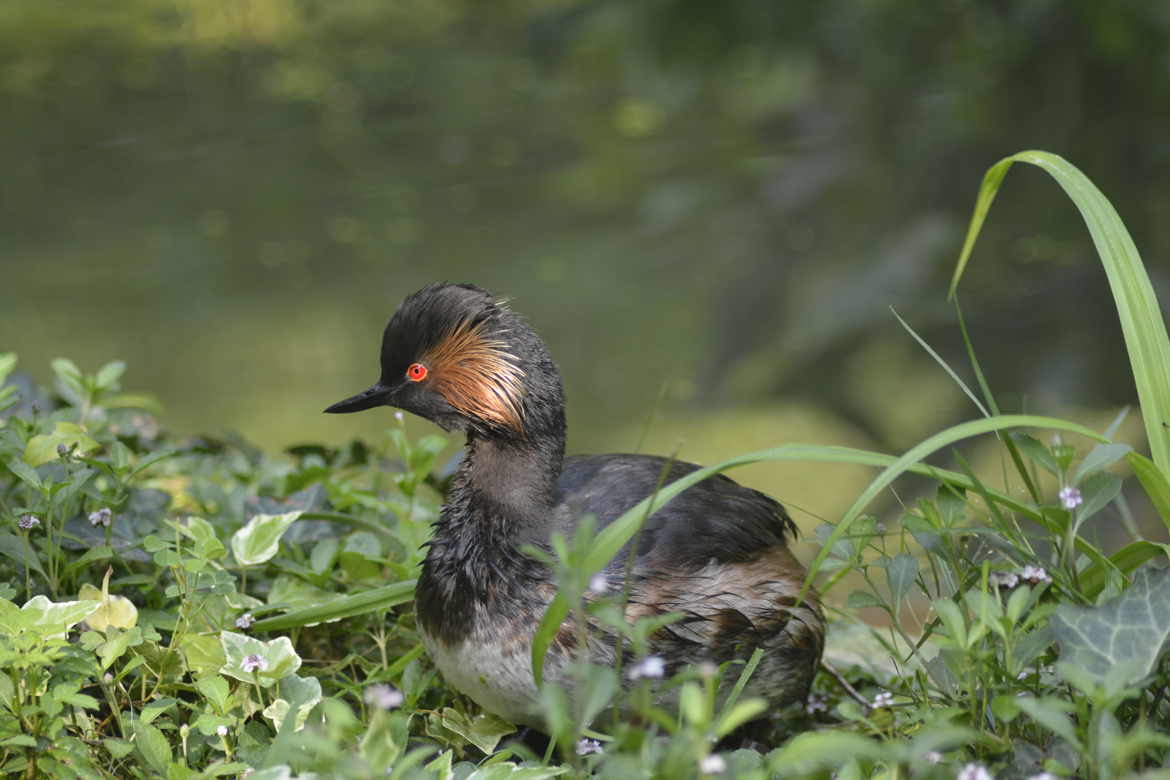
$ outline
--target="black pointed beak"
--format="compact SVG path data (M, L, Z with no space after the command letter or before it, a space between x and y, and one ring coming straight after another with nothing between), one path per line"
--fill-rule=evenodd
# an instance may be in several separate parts
M358 412L386 404L392 393L392 388L376 383L365 391L332 405L324 410L325 413L332 413L336 414Z

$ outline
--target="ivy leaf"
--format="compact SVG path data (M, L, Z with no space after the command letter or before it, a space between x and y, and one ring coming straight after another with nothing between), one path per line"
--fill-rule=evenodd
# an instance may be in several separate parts
M101 589L87 583L82 585L79 592L79 600L99 601L100 606L84 620L90 628L104 633L111 626L122 629L132 628L137 624L138 612L134 604L126 597L109 593L109 581L113 568L107 568Z
M1132 585L1122 594L1097 606L1081 607L1064 604L1057 608L1050 624L1061 649L1061 661L1080 669L1082 678L1104 686L1108 680L1130 685L1143 679L1152 673L1170 637L1170 568L1143 567L1135 573Z
M277 554L280 539L288 528L303 512L298 511L277 515L257 514L243 527L233 534L231 541L232 550L238 562L242 565L254 565L266 562Z
M220 638L226 660L219 673L244 682L257 683L266 689L294 672L301 666L302 660L296 653L289 638L282 637L266 642L234 632L221 631Z
M282 730L286 718L290 710L295 710L293 723L294 731L302 730L311 711L322 699L322 690L319 680L314 677L303 678L296 675L290 675L279 682L279 696L263 711L263 715L271 720L278 733Z
M515 731L515 726L492 714L486 712L472 718L447 706L439 716L438 725L458 735L484 752L490 754L502 738Z

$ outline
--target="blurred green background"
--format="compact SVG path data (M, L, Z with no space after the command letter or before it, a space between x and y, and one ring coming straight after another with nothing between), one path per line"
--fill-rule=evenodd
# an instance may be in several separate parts
M994 160L1025 147L1053 150L1079 165L1119 207L1165 300L1170 200L1170 6L1162 2L908 0L739 1L515 0L511 2L332 0L6 0L0 13L0 349L19 352L23 369L46 381L50 358L69 355L88 371L113 358L128 361L127 386L159 395L168 425L185 432L235 429L269 447L378 434L390 412L328 418L319 411L376 379L380 330L400 298L431 280L472 281L509 298L546 338L566 375L572 451L653 449L703 461L784 441L855 444L895 451L974 411L888 312L891 305L946 356L961 362L961 340L944 293L980 178ZM1104 277L1073 207L1042 173L1017 169L1001 195L964 287L963 304L985 367L1006 411L1066 412L1088 422L1109 418L1135 395ZM816 512L833 512L867 474L772 466L746 478Z

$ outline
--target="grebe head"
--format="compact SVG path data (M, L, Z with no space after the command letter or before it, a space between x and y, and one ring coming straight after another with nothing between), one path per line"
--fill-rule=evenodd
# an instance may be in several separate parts
M563 433L563 399L560 378L543 342L522 319L484 289L470 285L437 284L428 286L404 299L390 320L383 335L380 380L365 391L325 409L326 413L349 413L385 405L399 408L431 420L447 431L457 430L488 438L522 440L545 433Z

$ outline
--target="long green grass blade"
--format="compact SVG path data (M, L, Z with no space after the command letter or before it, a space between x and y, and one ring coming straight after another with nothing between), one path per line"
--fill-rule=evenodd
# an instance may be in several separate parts
M982 183L964 244L950 285L949 296L954 296L990 207L1007 172L1014 162L1025 162L1043 169L1057 181L1081 213L1103 265L1117 308L1137 390L1153 461L1164 476L1170 475L1170 341L1158 302L1133 240L1110 202L1082 172L1059 156L1041 151L1024 151L1001 160L988 170Z
M812 562L803 590L810 588L819 568L835 545L848 531L853 521L857 519L872 500L915 464L920 463L932 454L961 440L983 434L1017 428L1040 428L1066 431L1083 435L1097 441L1104 441L1100 434L1077 424L1054 418L1030 415L1003 415L963 423L944 430L931 436L908 451L885 469L861 494L836 526ZM826 589L847 572L843 569L827 584Z
M1031 427L1063 430L1080 434L1097 441L1105 441L1099 434L1082 426L1053 418L1023 415L988 418L960 425L937 434L900 457L846 447L791 444L737 456L717 464L700 469L664 487L629 510L598 533L583 565L589 575L601 570L637 532L643 520L687 488L711 476L738 466L768 461L811 461L872 466L885 469L848 512L815 560L810 572L814 573L835 542L843 536L864 507L897 477L905 473L913 473L930 477L970 490L977 486L966 475L937 468L921 462L928 455L943 447L967 437L1008 428ZM545 657L553 638L569 612L570 606L563 594L558 594L548 607L534 636L532 647L532 668L537 684L541 683ZM990 492L996 501L1007 508L1038 520L1039 514L1035 508L1003 494Z
M256 621L253 625L253 629L263 631L284 630L332 620L337 620L391 608L410 601L413 597L416 581L411 579L341 598L319 606L290 611L282 615Z
M1138 453L1131 451L1126 456L1127 463L1133 468L1135 474L1167 528L1170 529L1170 485L1165 474L1157 468L1153 462Z

